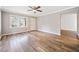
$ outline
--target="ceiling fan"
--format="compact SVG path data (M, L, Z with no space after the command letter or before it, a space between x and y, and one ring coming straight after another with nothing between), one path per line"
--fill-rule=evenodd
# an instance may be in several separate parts
M42 7L38 6L27 6L31 9L27 11L33 11L34 13L38 12L42 12L42 10L38 10Z

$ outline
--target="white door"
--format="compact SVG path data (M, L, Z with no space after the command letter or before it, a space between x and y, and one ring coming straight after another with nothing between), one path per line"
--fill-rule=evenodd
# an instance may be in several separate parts
M30 22L29 27L30 25L30 30L36 30L36 19L34 18L30 18Z

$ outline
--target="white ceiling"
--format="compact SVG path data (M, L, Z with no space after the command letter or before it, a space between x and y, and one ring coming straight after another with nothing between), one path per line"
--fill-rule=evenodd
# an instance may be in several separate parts
M35 16L36 17L45 15L58 12L72 8L74 8L74 6L41 6L40 10L44 11L42 12L33 13L32 11L26 11L30 9L28 6L1 6L1 8L0 6L1 10L8 12L18 13L23 14L30 16Z

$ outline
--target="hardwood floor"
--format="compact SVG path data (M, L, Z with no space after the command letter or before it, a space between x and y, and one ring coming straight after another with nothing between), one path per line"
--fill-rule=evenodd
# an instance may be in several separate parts
M67 51L71 52L74 51L72 52L79 51L79 39L66 36L63 35L59 36L52 34L42 32L36 31L32 31L34 32L29 32L23 33L12 35L3 36L1 41L0 42L0 51L3 52L66 52Z
M71 37L76 38L78 33L76 31L66 30L61 30L61 34L64 35Z

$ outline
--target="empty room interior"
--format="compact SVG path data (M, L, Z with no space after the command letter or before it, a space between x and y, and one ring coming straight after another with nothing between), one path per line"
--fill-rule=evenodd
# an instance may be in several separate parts
M78 52L79 50L79 7L77 6L0 6L0 52Z

